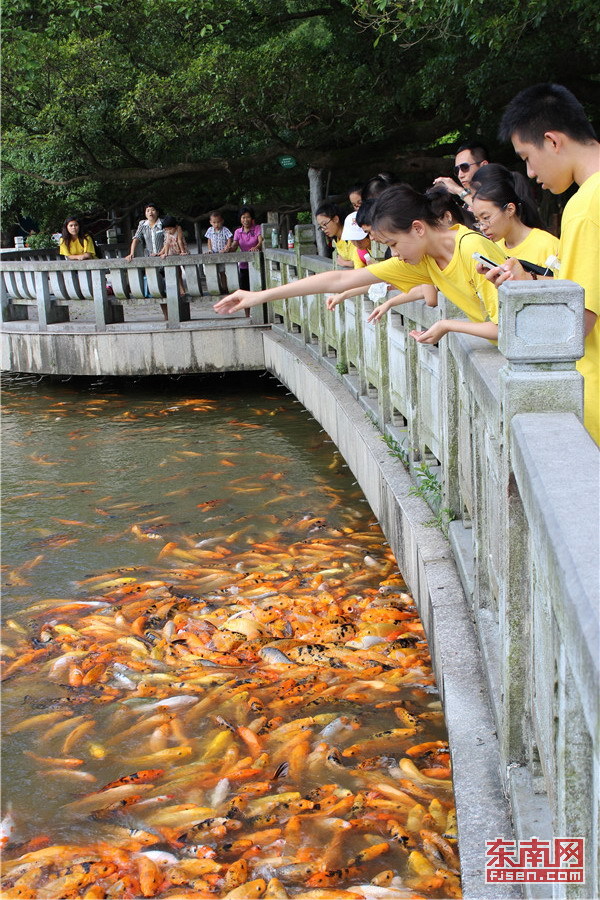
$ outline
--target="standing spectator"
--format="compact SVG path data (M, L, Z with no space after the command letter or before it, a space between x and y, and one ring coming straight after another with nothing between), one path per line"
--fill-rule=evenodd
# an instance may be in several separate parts
M184 237L182 228L178 225L177 220L172 216L168 215L163 218L162 223L164 234L164 244L158 256L162 258L177 255L189 255L189 251ZM185 292L180 268L178 266L177 275L177 279L178 291L180 298L185 298ZM166 302L160 304L164 319L168 320L168 310Z
M481 169L472 182L473 196L472 200L473 212L477 219L478 229L487 237L498 244L506 255L522 259L544 267L548 258L557 256L559 243L558 238L544 230L526 178L518 172L512 172L499 164L489 164Z
M231 248L232 252L239 249L243 252L252 251L259 251L262 246L262 237L260 225L255 224L255 214L253 209L249 207L243 207L240 212L240 218L241 226L235 231ZM238 263L239 283L241 289L249 290L249 265L247 261ZM245 312L249 316L249 309Z
M222 214L217 211L210 212L210 226L205 233L205 237L208 242L208 253L218 253L229 252L232 248L233 240L233 236L229 229L224 226L224 220Z
M397 182L393 173L388 171L383 171L370 178L362 188L361 196L362 202L371 199L375 199L385 190L390 186Z
M360 207L362 202L362 186L357 184L356 184L350 188L348 192L348 198L351 205L356 212Z
M554 194L561 194L575 182L579 189L568 201L563 212L558 256L560 260L559 277L579 283L584 289L584 317L585 353L576 365L584 380L584 425L597 443L600 441L600 146L593 128L577 98L563 85L544 83L526 88L511 100L502 117L499 134L500 140L511 141L517 155L526 163L528 175ZM523 269L517 258L511 257L501 267L490 270L487 276L497 286L510 279L525 280L534 277Z
M59 254L64 257L70 260L83 260L96 258L96 253L92 237L88 234L83 234L80 221L77 217L69 216L64 220L59 246Z
M433 184L443 184L450 193L458 195L465 205L470 206L470 199L472 195L471 182L475 174L480 168L488 163L488 152L484 145L479 142L473 141L462 144L456 152L455 159L454 171L459 183L451 178L442 176L435 179Z
M162 223L164 234L164 240L163 247L157 256L164 257L174 255L188 255L189 251L184 237L182 228L178 225L176 219L172 216L168 215L163 218Z
M341 213L337 205L332 202L324 202L317 208L315 216L317 227L323 231L328 239L332 241L338 256L337 263L338 267L345 268L354 268L354 263L352 252L353 248L349 241L342 239L343 223Z
M224 226L224 220L222 214L218 211L214 211L210 213L210 225L205 234L208 244L208 253L228 253L232 248L233 240L233 236L229 229ZM227 281L223 265L217 265L217 275L220 293L226 294L228 291Z
M134 257L136 248L140 241L144 243L145 256L155 256L159 255L164 243L164 235L162 222L159 216L158 208L155 203L148 202L145 206L145 211L146 219L139 222L138 227L132 241L129 255L124 258L130 262Z

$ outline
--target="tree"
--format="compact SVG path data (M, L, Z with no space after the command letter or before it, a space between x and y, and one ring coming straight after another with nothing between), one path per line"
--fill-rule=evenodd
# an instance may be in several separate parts
M585 100L593 87L598 44L593 12L583 0L525 0L521 19L516 0L500 0L493 13L476 0L423 0L419 3L381 0L345 0L144 0L13 0L4 10L4 215L22 209L51 226L72 210L119 208L125 214L148 196L177 214L196 218L214 206L236 206L242 200L272 206L308 205L307 168L332 170L334 191L385 166L422 184L446 169L440 157L451 152L458 130L494 134L501 106L523 85L544 77L560 79ZM276 162L281 153L295 156L299 165L285 172ZM514 54L514 42L519 65L506 64ZM571 43L579 45L577 54L566 52Z

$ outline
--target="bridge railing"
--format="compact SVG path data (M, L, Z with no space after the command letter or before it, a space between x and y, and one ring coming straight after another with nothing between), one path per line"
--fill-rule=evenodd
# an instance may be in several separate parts
M69 307L81 300L93 300L96 330L105 330L107 326L124 322L123 302L143 304L146 300L165 301L168 313L167 328L176 328L190 319L190 302L205 297L217 297L220 292L219 276L222 270L232 290L238 286L238 262L248 262L251 289L261 289L263 282L263 254L253 252L229 254L191 254L186 256L164 258L136 257L131 262L119 257L78 261L47 259L44 251L35 251L36 259L13 258L12 252L2 253L0 283L2 321L7 322L29 319L30 307L36 307L39 329L69 321ZM253 321L263 323L263 309L253 311Z
M449 334L436 346L418 344L408 332L428 328L437 318L463 315L441 294L437 310L416 302L396 307L377 324L366 321L374 306L365 293L327 312L324 295L294 298L270 304L272 326L312 354L344 383L380 430L393 455L413 473L419 491L432 507L432 520L448 534L477 629L501 750L506 790L511 797L517 837L585 836L588 880L584 896L598 896L593 852L598 801L599 596L598 450L581 424L583 385L574 363L583 353L583 290L572 282L537 282L505 284L500 292L500 346L467 335ZM264 252L267 287L331 268L331 261L297 251L268 250ZM577 887L570 887L564 896L579 896Z

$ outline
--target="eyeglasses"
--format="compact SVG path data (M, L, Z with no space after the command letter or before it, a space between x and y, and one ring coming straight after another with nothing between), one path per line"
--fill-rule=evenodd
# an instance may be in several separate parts
M468 172L472 166L478 166L481 164L477 162L469 163L463 162L454 166L454 170L455 176L460 170L464 173Z
M495 213L487 219L480 219L476 218L474 224L477 229L480 230L484 227L488 227L506 208L507 204L505 204Z
M327 227L332 221L332 219L328 219L327 221L322 223L318 224L318 227L323 231L325 231Z

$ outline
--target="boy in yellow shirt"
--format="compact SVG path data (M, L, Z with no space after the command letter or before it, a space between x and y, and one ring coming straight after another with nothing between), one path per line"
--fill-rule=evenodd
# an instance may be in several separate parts
M499 138L511 141L518 156L526 162L528 175L554 194L562 193L575 182L580 188L568 201L563 212L559 250L560 278L571 280L581 285L585 292L585 353L576 366L584 378L584 424L596 443L600 442L600 144L582 106L570 91L560 85L545 83L525 88L508 105L501 120ZM500 267L490 270L487 277L497 286L510 279L531 279L532 275L524 271L517 259L512 258Z

